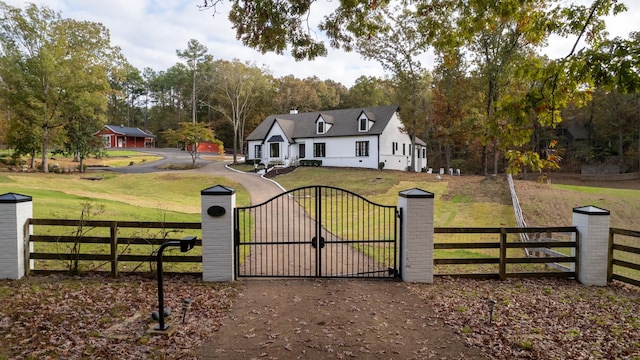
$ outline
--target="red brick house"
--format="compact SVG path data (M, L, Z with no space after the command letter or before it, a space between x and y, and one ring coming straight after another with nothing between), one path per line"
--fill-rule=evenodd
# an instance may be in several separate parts
M156 136L138 128L110 125L105 125L102 130L93 135L102 137L104 140L104 146L107 148L151 148L155 147L155 140Z

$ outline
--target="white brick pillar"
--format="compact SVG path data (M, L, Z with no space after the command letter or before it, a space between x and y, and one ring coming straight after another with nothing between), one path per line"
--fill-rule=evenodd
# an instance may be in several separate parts
M202 246L202 255L203 281L232 281L235 279L234 270L235 258L234 243L234 221L235 197L235 190L221 185L218 185L201 191Z
M593 206L576 207L573 210L572 224L577 228L579 237L577 264L577 276L580 283L586 285L607 286L608 258L610 211Z
M434 194L420 189L415 188L399 192L398 205L402 212L401 228L403 229L400 240L400 273L403 280L409 282L433 283L434 231Z
M33 217L32 197L28 196L11 193L0 195L0 279L21 279L25 274L25 237L29 234L25 234L25 225L28 219Z

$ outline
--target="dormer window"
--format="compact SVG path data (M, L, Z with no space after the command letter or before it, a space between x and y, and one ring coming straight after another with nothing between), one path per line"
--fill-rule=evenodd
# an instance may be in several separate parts
M315 124L316 122L316 134L319 135L325 134L329 133L333 124L334 120L333 116L328 115L324 114L320 114L316 119Z
M360 118L359 121L359 130L360 132L364 132L368 130L368 119L364 118Z
M358 131L361 132L366 132L370 130L371 124L372 123L368 116L363 112L359 115L358 122Z

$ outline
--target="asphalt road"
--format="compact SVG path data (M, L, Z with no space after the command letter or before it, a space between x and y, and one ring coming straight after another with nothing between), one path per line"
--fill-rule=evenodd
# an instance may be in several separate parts
M137 151L154 154L164 157L160 160L125 167L113 168L104 168L108 170L121 173L148 173L162 171L166 171L159 168L160 166L170 164L191 164L192 160L191 156L188 152L173 148L155 148L153 149L134 149ZM207 165L210 161L199 159L198 158L195 165L203 166Z

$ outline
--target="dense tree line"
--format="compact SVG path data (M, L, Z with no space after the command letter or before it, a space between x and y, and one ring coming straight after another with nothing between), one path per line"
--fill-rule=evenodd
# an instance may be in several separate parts
M580 163L616 163L624 172L640 170L640 36L635 32L626 39L607 39L602 17L625 10L622 4L614 0L595 0L591 6L560 5L548 0L487 0L411 2L344 0L320 25L334 46L358 52L366 58L378 61L387 71L387 75L360 77L349 89L340 83L315 77L299 79L291 75L277 78L266 68L236 60L217 59L196 39L189 40L184 49L175 49L180 61L166 70L138 69L128 63L109 39L108 32L100 24L65 19L51 9L30 4L22 11L0 2L3 17L1 29L0 82L0 142L8 145L18 155L41 156L45 172L48 150L60 149L84 158L98 147L90 137L106 123L137 127L156 133L158 147L173 145L181 129L210 129L202 137L219 139L234 156L244 151L244 139L266 116L296 109L300 112L394 104L400 104L403 128L413 140L426 140L430 167L453 167L476 173L552 169L560 165L569 169ZM311 59L326 53L326 47L305 31L311 0L265 1L253 7L246 1L234 0L230 17L243 43L263 51L282 52L288 48L294 57ZM587 43L584 49L568 49L565 57L554 60L540 54L541 49L552 35L566 36ZM434 69L426 69L418 58L430 50L437 59ZM268 37L267 25L281 36ZM202 4L213 7L219 0Z

